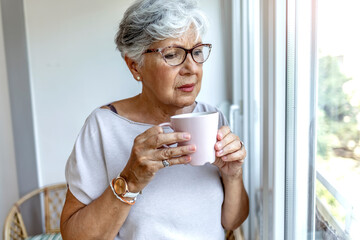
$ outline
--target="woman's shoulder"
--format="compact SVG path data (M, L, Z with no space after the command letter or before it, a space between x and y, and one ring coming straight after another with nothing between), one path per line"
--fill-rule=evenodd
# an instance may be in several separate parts
M194 112L219 112L219 126L228 125L228 121L226 117L219 108L210 104L209 104L202 102L197 102L197 104L194 110Z
M86 124L95 125L98 127L105 126L120 128L126 128L130 126L147 127L151 125L150 124L139 122L135 120L133 116L135 107L131 106L132 99L124 99L122 100L116 101L104 104L94 109L87 118Z
M100 106L96 108L86 117L86 118L82 127L82 131L80 132L86 131L95 132L99 130L101 124L98 123L104 122L104 119L108 118L108 111L110 111L111 110L104 109Z
M89 117L94 117L94 118L107 116L112 115L117 115L121 116L126 117L126 113L131 109L131 105L132 99L130 98L128 99L123 99L107 103L100 106L93 110Z
M103 127L105 124L105 126L110 124L113 120L116 115L108 106L111 103L107 103L102 105L98 106L94 109L88 115L85 120L82 128L84 129L88 129L93 132L93 131L97 131Z
M194 110L194 112L221 112L218 108L212 105L202 102L200 102L198 101L196 106Z
M111 114L111 110L108 110L110 109L104 107L105 105L104 106L100 106L95 108L88 116L86 120L86 122L96 122L104 118L107 118L108 115Z

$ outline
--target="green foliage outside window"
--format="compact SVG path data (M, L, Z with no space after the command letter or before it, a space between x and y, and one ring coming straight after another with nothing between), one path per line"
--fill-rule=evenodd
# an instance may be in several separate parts
M355 96L360 94L360 89L351 89L351 84L353 80L345 75L342 70L343 57L326 56L319 59L318 66L318 93L317 126L317 162L327 162L336 159L340 165L344 165L340 162L349 159L358 160L360 166L360 156L359 152L360 146L360 102L353 101ZM344 226L346 214L343 208L333 195L321 184L317 180L316 185L316 195L323 203L334 218L340 225ZM329 181L336 183L338 177L333 176Z
M324 159L327 159L333 155L350 158L360 159L354 150L358 147L360 147L360 132L358 128L357 116L360 112L360 106L351 104L352 95L344 92L344 86L352 79L345 76L341 71L342 57L326 56L319 59L318 95L317 126L317 154Z

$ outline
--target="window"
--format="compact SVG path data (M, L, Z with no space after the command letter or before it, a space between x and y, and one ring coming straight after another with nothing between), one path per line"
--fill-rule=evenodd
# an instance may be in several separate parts
M359 211L360 193L359 189L360 177L360 69L359 65L360 49L360 35L358 29L355 25L360 22L360 16L358 12L360 5L358 0L318 0L317 54L318 76L317 130L316 175L316 216L321 222L321 227L327 230L325 235L333 234L345 239L360 239L360 216Z
M357 25L360 21L360 2L356 0L297 0L255 1L243 0L240 5L242 17L241 38L242 59L241 66L243 119L242 130L247 144L248 156L245 166L246 182L251 204L249 220L243 226L246 239L300 239L360 239L360 137L360 33Z

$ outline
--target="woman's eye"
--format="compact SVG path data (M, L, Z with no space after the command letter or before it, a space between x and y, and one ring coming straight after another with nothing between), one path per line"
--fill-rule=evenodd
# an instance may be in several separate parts
M192 55L199 56L203 54L203 51L199 49L200 50L196 50L192 53L194 54Z
M178 57L177 53L168 53L164 55L165 58L170 60L171 59L177 58Z

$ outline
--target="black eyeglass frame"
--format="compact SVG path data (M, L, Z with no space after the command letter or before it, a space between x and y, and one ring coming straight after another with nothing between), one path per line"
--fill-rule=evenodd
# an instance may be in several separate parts
M201 64L205 62L209 57L211 52L212 46L212 44L199 44L190 49L187 49L183 47L179 46L168 46L163 48L153 49L147 49L143 54L149 53L158 52L160 53L164 61L171 66L178 66L185 62L185 61L189 52L191 56L195 63ZM167 62L163 53L167 48L179 48L184 50L186 54L185 55L185 56L181 63L180 63L176 65L172 65ZM196 48L200 47L203 46L209 47L209 53L206 59L202 62L200 62L196 61L193 55L193 50Z

